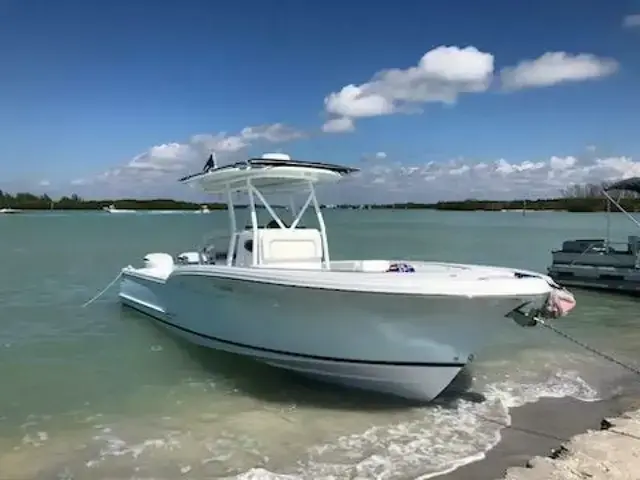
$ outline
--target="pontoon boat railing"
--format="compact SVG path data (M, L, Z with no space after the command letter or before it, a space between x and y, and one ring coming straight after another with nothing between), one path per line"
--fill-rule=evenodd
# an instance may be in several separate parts
M603 190L603 193L610 202L612 203L624 214L638 227L640 228L640 222L637 221L635 217L628 212L605 190Z
M629 248L629 243L625 242L613 242L604 240L604 242L594 242L590 244L573 260L569 264L570 266L575 264L581 257L590 252L594 253L609 254L624 254L624 252L619 252L617 251L611 252L607 250L613 245L617 245L622 246ZM598 251L592 248L598 246L602 246L603 251ZM636 255L636 259L640 258L640 251ZM561 253L563 251L558 249L557 253ZM618 259L616 259L621 263Z

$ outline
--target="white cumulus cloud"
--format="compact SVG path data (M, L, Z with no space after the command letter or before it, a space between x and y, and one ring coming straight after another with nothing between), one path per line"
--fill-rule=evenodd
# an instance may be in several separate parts
M330 120L324 123L322 127L322 130L327 133L332 133L349 132L355 129L354 123L352 119L348 117L339 117Z
M425 53L415 66L404 68L388 68L375 73L367 82L359 84L349 84L334 92L329 93L324 99L324 109L329 118L321 129L328 133L349 132L354 130L356 119L404 113L419 112L424 104L431 103L454 104L462 94L481 93L489 89L497 75L494 71L495 57L490 53L484 52L475 47L439 46ZM524 60L516 65L503 68L499 75L503 88L514 91L523 88L546 87L566 82L576 82L608 76L617 71L618 63L614 59L598 57L588 53L574 54L563 52L547 52L536 59Z
M618 70L618 62L609 58L603 58L584 53L575 55L564 52L548 52L533 60L524 60L515 66L502 69L500 75L503 87L512 90L525 88L546 87L566 82L575 82L609 76Z
M287 142L305 137L304 133L281 123L273 124L249 127L243 128L238 134L230 135L225 132L213 134L199 134L193 136L185 142L181 143L176 142L158 145L152 147L146 151L139 154L123 165L110 169L92 178L78 179L71 182L75 185L85 185L99 183L107 183L118 184L125 188L134 184L138 185L152 183L157 184L163 179L168 180L169 176L174 180L183 173L191 169L201 168L210 152L217 152L220 161L232 159L233 155L249 147L255 143L277 144Z
M321 201L327 203L344 203L431 202L451 200L478 199L550 198L560 196L562 190L572 184L598 183L640 176L640 158L629 155L601 155L594 147L580 155L560 155L516 161L506 158L484 159L456 158L440 161L408 161L396 157L390 152L377 151L361 156L358 166L361 170L337 184L320 187ZM162 197L186 198L202 202L204 197L198 192L186 188L175 181L180 174L169 167L142 169L127 165L102 173L98 180L75 179L63 194L75 192L87 198ZM184 153L175 144L151 148L148 155L162 165ZM225 153L239 159L247 154L240 151ZM204 158L198 157L194 169L200 168ZM230 145L224 141L227 136L218 136L221 145Z
M640 27L640 14L632 14L625 16L623 20L623 26L628 28L639 27Z
M443 200L536 198L550 198L560 196L562 190L571 184L598 183L636 176L640 176L640 159L635 160L629 156L609 156L584 158L575 156L553 156L546 158L515 162L502 158L486 161L458 158L440 162L429 162L410 164L394 161L390 156L385 163L362 163L361 171L340 188L341 201L360 202L433 202Z
M461 48L454 46L440 46L424 54L417 65L404 69L392 68L377 72L369 81L359 85L349 84L325 97L324 102L326 112L333 117L325 123L322 129L328 133L354 130L354 119L414 111L422 104L430 102L454 103L460 94L485 91L489 87L494 69L494 57L489 53L483 52L472 46Z

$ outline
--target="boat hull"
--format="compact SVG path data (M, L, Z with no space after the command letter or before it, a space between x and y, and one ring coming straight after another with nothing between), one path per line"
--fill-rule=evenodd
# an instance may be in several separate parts
M2 208L4 209L0 209L0 214L17 214L22 213L22 210L7 208Z
M304 375L322 381L339 384L352 388L384 393L416 401L428 401L438 396L452 381L464 366L464 364L445 365L405 364L400 365L332 360L327 360L266 352L261 350L233 345L226 341L222 342L208 336L184 328L166 319L162 312L138 304L129 300L123 300L123 304L151 317L168 330L194 344L245 356L269 365Z
M544 302L543 296L498 298L437 297L359 293L295 287L185 274L171 275L165 280L131 272L124 275L120 296L123 303L153 317L166 327L197 344L248 356L271 365L321 379L354 387L387 393L414 400L429 401L442 392L479 349L509 329L520 328L504 315L525 301Z

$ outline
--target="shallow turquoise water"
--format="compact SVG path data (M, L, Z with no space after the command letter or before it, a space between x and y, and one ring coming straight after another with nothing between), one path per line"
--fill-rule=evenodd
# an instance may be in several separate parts
M79 307L113 279L123 265L137 264L148 251L178 252L192 249L213 229L224 233L227 215L159 214L47 213L0 217L0 378L4 379L0 397L0 470L2 478L140 478L190 478L238 476L261 478L268 472L295 474L305 472L309 478L383 475L379 478L407 478L439 472L480 454L496 442L500 429L477 415L508 421L508 408L545 396L570 395L587 400L609 395L625 380L624 372L544 331L513 328L478 356L470 372L474 379L473 389L488 396L482 405L458 399L454 405L409 408L362 394L309 382L234 356L204 350L178 341L143 317L118 306L115 288L86 309ZM604 233L605 219L599 214L535 213L450 213L427 211L326 211L333 259L395 257L504 265L544 271L550 259L550 251L567 238L592 238ZM639 301L626 297L576 291L578 306L571 316L558 322L565 331L631 362L640 360ZM614 215L612 230L621 240L633 232L632 225L620 215Z

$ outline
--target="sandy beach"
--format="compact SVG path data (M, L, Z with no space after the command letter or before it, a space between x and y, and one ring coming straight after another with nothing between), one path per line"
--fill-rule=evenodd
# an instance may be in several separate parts
M547 399L512 410L511 427L503 429L500 443L481 460L467 465L439 478L446 480L503 480L602 479L617 479L636 480L640 478L640 382L635 378L630 378L626 387L610 399L594 402L584 402L570 398Z

